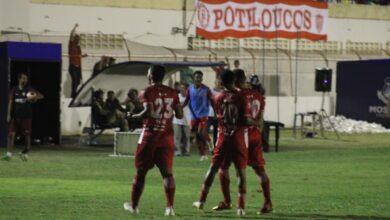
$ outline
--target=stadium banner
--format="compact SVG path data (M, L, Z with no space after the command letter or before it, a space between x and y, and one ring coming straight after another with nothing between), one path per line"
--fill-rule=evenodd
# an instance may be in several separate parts
M289 39L300 38L312 40L327 40L328 8L328 3L317 2L310 0L216 0L197 0L196 27L196 34L202 37L213 40L222 39L227 37L242 38L251 37L274 38L287 38Z
M349 61L341 61L337 63L337 83L336 87L337 91L336 112L337 115L342 115L349 118L371 122L378 123L389 129L390 127L390 119L387 115L387 103L390 102L390 59L386 59L382 60Z

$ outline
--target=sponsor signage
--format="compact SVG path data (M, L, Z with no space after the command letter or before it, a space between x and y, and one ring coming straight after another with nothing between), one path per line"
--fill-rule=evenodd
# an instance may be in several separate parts
M337 93L336 114L359 120L378 123L390 129L390 119L387 115L387 104L390 100L390 59L384 60L352 61L337 62Z
M245 38L245 37L280 38L303 38L313 40L327 40L327 33L328 7L327 3L316 2L311 0L278 0L280 1L272 0L199 0L197 3L197 10L196 14L197 26L196 30L198 35L208 39L222 39L226 37Z

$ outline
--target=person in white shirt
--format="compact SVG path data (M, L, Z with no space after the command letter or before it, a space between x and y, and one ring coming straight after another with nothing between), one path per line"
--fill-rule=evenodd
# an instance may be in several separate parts
M183 117L182 119L178 119L174 117L173 121L174 135L175 152L175 156L189 156L190 154L190 145L191 147L190 136L191 134L189 124L190 123L189 116L189 108L187 105L183 110ZM187 92L188 84L184 83L181 83L178 89L179 89L179 100L182 105L186 99L185 94L186 90Z

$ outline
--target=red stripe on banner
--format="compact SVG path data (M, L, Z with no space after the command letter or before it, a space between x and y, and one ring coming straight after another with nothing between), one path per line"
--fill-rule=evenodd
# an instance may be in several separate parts
M237 38L256 37L267 38L267 39L279 37L277 38L297 39L295 38L303 39L307 39L315 41L322 40L327 40L327 35L322 35L314 34L307 32L297 32L299 33L294 32L280 31L266 32L258 30L254 30L242 32L233 30L229 30L218 32L210 32L206 31L203 29L197 28L197 34L207 39L214 40L225 39L223 38L230 37Z
M279 3L288 5L295 6L305 5L321 9L328 9L328 4L325 2L318 2L311 0L200 0L198 1L207 4L221 4L229 2L233 2L239 4L248 4L253 3L272 4L277 4Z

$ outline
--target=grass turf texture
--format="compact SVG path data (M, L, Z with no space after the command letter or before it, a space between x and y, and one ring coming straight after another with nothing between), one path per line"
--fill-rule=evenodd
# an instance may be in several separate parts
M315 139L292 138L291 131L283 131L281 137L280 152L265 154L267 164L266 168L271 180L271 190L275 212L260 216L256 215L263 201L257 180L252 170L248 168L246 219L256 218L275 219L390 219L390 134L360 134L350 135L342 134L341 140L337 140L332 133L327 133L329 139L313 138ZM130 198L130 186L134 172L133 159L107 157L111 152L111 148L96 148L64 146L60 147L37 147L32 151L28 162L23 162L15 155L10 162L0 161L0 219L159 219L163 217L165 201L161 178L156 167L147 176L145 189L140 204L140 214L135 216L123 210L122 204ZM235 209L221 212L214 212L210 209L222 199L218 179L216 177L203 212L190 207L197 198L203 178L210 162L199 162L199 156L193 153L191 157L176 157L174 163L174 173L176 181L176 192L175 203L176 219L228 219L237 218ZM237 192L234 171L231 167L231 192L235 206ZM1 148L0 154L5 154L5 149Z

